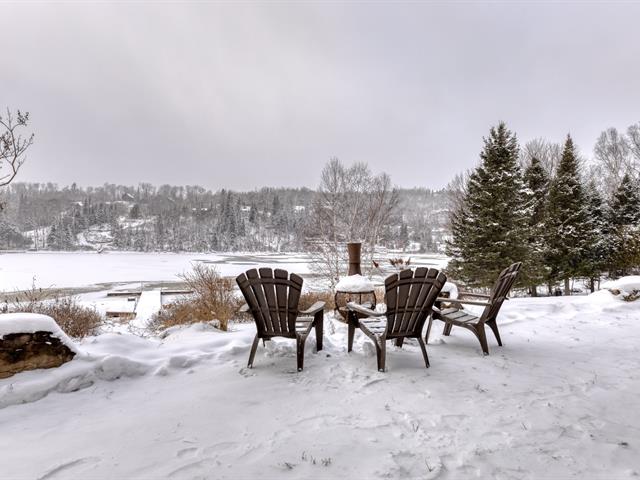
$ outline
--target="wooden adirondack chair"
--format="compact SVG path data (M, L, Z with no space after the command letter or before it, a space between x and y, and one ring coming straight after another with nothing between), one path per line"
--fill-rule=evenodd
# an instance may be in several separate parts
M348 303L347 308L353 313L364 314L368 316L359 320L359 328L373 341L376 348L377 355L378 371L384 371L386 360L386 341L395 339L397 345L401 348L404 338L416 338L421 348L426 368L430 367L425 345L422 339L422 332L426 319L430 315L434 303L446 280L446 276L437 270L420 267L414 271L407 269L386 278L385 283L385 294L386 312L380 313L354 303Z
M303 281L301 277L293 273L289 275L287 271L281 269L262 268L258 270L252 269L236 277L236 281L247 303L239 311L244 312L250 312L256 324L257 332L253 342L247 367L252 367L259 340L267 341L275 337L282 337L295 339L297 348L297 367L300 372L303 368L305 342L312 328L315 328L317 351L322 351L324 302L317 302L306 311L299 311L298 307Z
M459 326L467 329L474 333L480 342L484 354L488 356L489 352L484 326L488 325L494 334L500 347L502 344L496 319L502 305L514 283L521 266L521 261L504 269L500 274L489 295L478 294L467 292L460 292L457 299L438 298L437 302L445 302L452 305L442 309L434 308L427 330L426 341L427 344L433 320L440 320L445 323L443 335L449 336L453 326ZM463 310L462 304L485 306L482 316L478 317ZM464 297L486 298L486 301L464 300Z

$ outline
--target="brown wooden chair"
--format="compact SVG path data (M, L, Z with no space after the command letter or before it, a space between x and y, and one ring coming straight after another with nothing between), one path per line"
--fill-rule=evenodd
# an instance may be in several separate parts
M256 324L257 332L253 342L247 367L252 367L259 340L263 339L263 343L275 337L282 337L295 339L297 348L297 367L300 372L303 368L305 342L311 330L315 327L317 350L322 351L324 302L317 302L306 311L299 311L298 307L303 283L303 279L299 276L281 269L262 268L258 270L252 269L236 277L236 281L247 303L239 310L245 313L250 311Z
M501 307L515 281L522 264L518 262L504 269L500 274L489 295L479 294L468 292L460 292L457 299L443 298L438 298L436 302L450 305L442 308L434 308L427 330L426 339L427 344L433 320L440 320L445 323L443 335L449 336L453 325L468 329L476 335L481 345L484 354L488 356L489 352L484 325L489 326L497 340L499 346L503 346L501 340L496 320ZM463 309L463 304L486 306L480 318ZM465 297L485 298L485 301L465 300Z
M348 303L347 307L354 313L364 314L368 317L359 319L359 328L373 341L376 348L377 355L378 371L384 371L386 360L386 341L395 339L397 346L401 347L405 338L415 338L420 344L426 368L430 367L425 345L422 339L422 332L426 319L430 315L434 303L446 280L446 276L437 270L420 267L414 271L407 269L386 278L385 283L385 294L386 312L376 312L354 303Z

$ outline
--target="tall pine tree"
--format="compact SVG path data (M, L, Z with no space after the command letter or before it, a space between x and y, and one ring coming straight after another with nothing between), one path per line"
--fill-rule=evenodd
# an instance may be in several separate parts
M640 195L638 182L634 181L630 174L626 172L619 186L613 197L611 204L611 222L617 225L638 225L640 222Z
M614 274L625 275L632 269L640 266L640 196L638 184L627 172L621 182L611 201L609 218L612 226L611 268Z
M451 216L452 238L447 247L448 254L454 259L449 263L448 269L452 274L470 286L487 287L491 286L499 272L511 263L523 260L526 254L527 211L525 195L525 188L517 161L519 148L516 136L501 122L498 126L491 129L488 137L484 139L484 148L480 155L481 163L469 178L465 196L458 209Z
M529 210L528 235L527 247L528 247L526 266L524 270L526 282L529 286L531 296L537 296L537 286L547 281L548 271L545 264L544 251L545 213L550 180L548 175L538 158L533 157L530 164L525 171L524 181L527 188L526 195L526 202Z
M580 176L580 166L572 139L568 134L564 147L563 153L554 178L551 183L548 199L546 217L546 262L550 270L550 279L554 281L560 280L564 282L565 295L571 295L570 280L584 272L585 244L587 229L587 217L585 205L585 197Z
M584 187L586 215L584 246L582 265L582 273L589 281L589 287L592 293L595 291L596 285L600 278L602 271L606 270L611 249L610 244L610 229L606 218L605 209L602 199L594 182L592 181Z

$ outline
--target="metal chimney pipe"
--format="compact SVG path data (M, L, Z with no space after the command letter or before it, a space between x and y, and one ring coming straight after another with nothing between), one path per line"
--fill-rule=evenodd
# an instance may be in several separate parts
M348 275L361 274L361 242L351 242L347 244L349 262Z

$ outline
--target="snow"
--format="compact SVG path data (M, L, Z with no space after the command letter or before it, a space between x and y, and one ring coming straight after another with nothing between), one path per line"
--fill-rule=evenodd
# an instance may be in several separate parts
M251 268L268 267L284 269L305 276L311 273L309 266L310 257L303 253L150 253L108 251L103 253L89 252L48 252L37 252L0 253L0 291L22 290L31 288L35 276L37 287L78 288L101 284L147 282L172 282L179 281L178 275L191 270L194 263L201 262L217 268L223 276L234 277ZM412 265L442 268L448 261L447 256L421 254L412 256Z
M304 372L295 372L295 342L280 338L259 347L253 370L245 367L255 330L254 324L235 324L233 331L223 332L201 325L171 329L164 338L141 338L131 335L106 334L82 340L80 347L87 353L57 369L26 372L0 381L2 478L444 478L630 478L640 474L640 416L633 414L640 390L637 360L640 354L640 302L621 302L605 290L585 297L514 298L504 304L498 321L505 347L497 347L489 331L491 356L482 357L477 339L467 330L454 328L450 337L438 336L443 323L435 323L428 349L432 368L425 370L417 343L408 340L402 350L387 344L387 373L377 373L373 344L357 330L353 353L346 353L347 327L327 312L323 352L315 353L313 332L307 343Z
M445 283L441 291L441 293L447 293L449 294L449 298L454 299L458 298L459 292L458 288L457 287L454 283L450 282L445 282Z
M621 296L627 296L635 291L640 291L640 276L627 276L616 280L612 280L602 284L602 289L614 290L619 291Z
M179 281L178 275L191 270L194 263L201 262L216 267L224 276L235 276L248 269L267 265L288 270L302 274L308 273L308 259L305 255L287 254L220 254L108 252L103 253L89 252L23 252L0 254L0 291L10 291L27 289L31 287L35 276L37 287L48 288L82 287L105 283Z
M140 328L146 327L148 322L154 315L160 311L162 306L161 291L157 289L155 290L149 290L143 291L137 303L135 311L136 313L136 318L133 323L135 327Z
M0 339L7 335L18 333L34 333L39 331L50 332L52 336L57 338L73 352L80 353L75 345L60 328L56 322L50 317L45 315L32 313L8 313L6 314L0 314Z
M374 284L368 279L359 274L347 276L341 278L335 286L335 290L343 292L357 293L362 292L370 292L374 290Z

